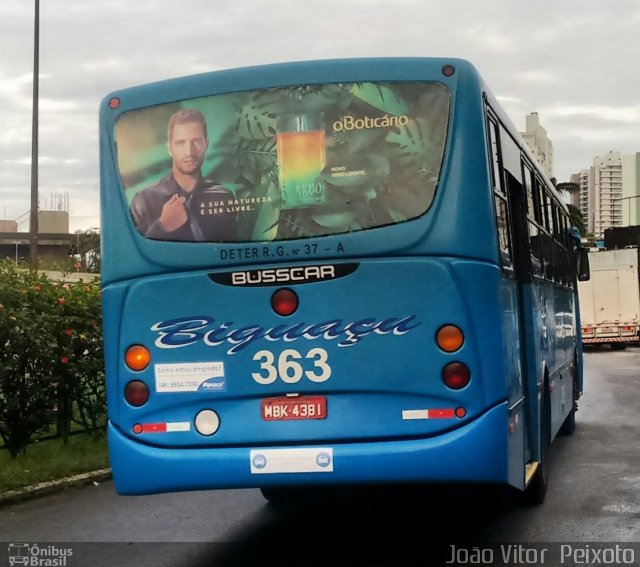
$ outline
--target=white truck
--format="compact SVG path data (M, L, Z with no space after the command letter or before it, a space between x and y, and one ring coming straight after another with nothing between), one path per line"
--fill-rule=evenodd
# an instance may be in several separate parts
M635 246L617 250L600 251L589 253L589 260L591 275L590 281L578 282L582 339L583 344L610 344L612 349L624 349L629 343L637 343L640 320L640 290L638 268L638 248Z

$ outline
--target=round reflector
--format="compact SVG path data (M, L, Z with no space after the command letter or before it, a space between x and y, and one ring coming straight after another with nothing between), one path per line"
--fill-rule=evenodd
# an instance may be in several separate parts
M438 330L436 337L436 341L439 348L444 351L449 353L454 352L460 349L464 341L464 336L461 330L456 325L445 325Z
M218 429L220 424L220 420L216 412L212 410L202 410L196 415L195 422L195 428L201 435L209 436L215 433Z
M465 408L461 407L459 407L455 409L455 413L456 417L461 418L465 417L466 416L466 412Z
M271 300L271 305L274 311L279 315L284 316L288 316L292 314L297 310L299 301L295 292L289 289L280 289L273 294Z
M148 401L150 393L147 386L143 381L135 380L128 383L125 388L124 396L126 401L131 405L135 407L139 407L143 405Z
M115 109L119 108L121 100L117 97L114 97L109 100L109 106L111 109Z
M457 390L464 388L470 381L470 370L465 364L458 362L453 362L444 366L442 373L442 379L446 386L452 389Z
M125 357L125 361L127 365L131 370L138 371L144 370L150 364L150 353L146 347L139 345L133 345L126 350Z

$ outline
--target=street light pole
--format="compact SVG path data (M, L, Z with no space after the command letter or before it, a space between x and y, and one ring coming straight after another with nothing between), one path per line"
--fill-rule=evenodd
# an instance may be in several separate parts
M38 164L38 119L39 95L39 0L35 0L34 27L34 56L33 79L32 122L32 145L31 168L31 196L30 219L30 265L33 270L37 269L38 263Z

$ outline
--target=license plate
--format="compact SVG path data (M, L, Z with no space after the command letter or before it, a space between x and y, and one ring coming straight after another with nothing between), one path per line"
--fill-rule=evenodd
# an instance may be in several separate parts
M326 419L327 415L327 402L325 396L307 396L309 397L279 398L270 398L262 400L261 407L262 419L267 421L282 420Z
M601 334L607 333L608 334L614 333L618 333L618 328L616 327L603 327L598 329L598 332Z

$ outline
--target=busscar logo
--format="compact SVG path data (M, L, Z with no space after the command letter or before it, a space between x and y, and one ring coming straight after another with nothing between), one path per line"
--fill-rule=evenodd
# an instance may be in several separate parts
M324 265L322 266L312 266L270 269L249 271L235 272L231 273L233 285L242 285L254 283L286 283L298 281L331 279L335 278L335 267L332 265Z
M31 567L67 567L68 564L67 559L73 555L73 550L70 548L63 548L52 545L43 545L23 543L10 543L8 546L8 552L9 564L11 567L21 565Z
M296 266L217 273L208 275L215 283L231 286L264 286L285 284L300 284L331 280L347 276L355 272L358 267L358 263L347 263L343 264L335 264Z

